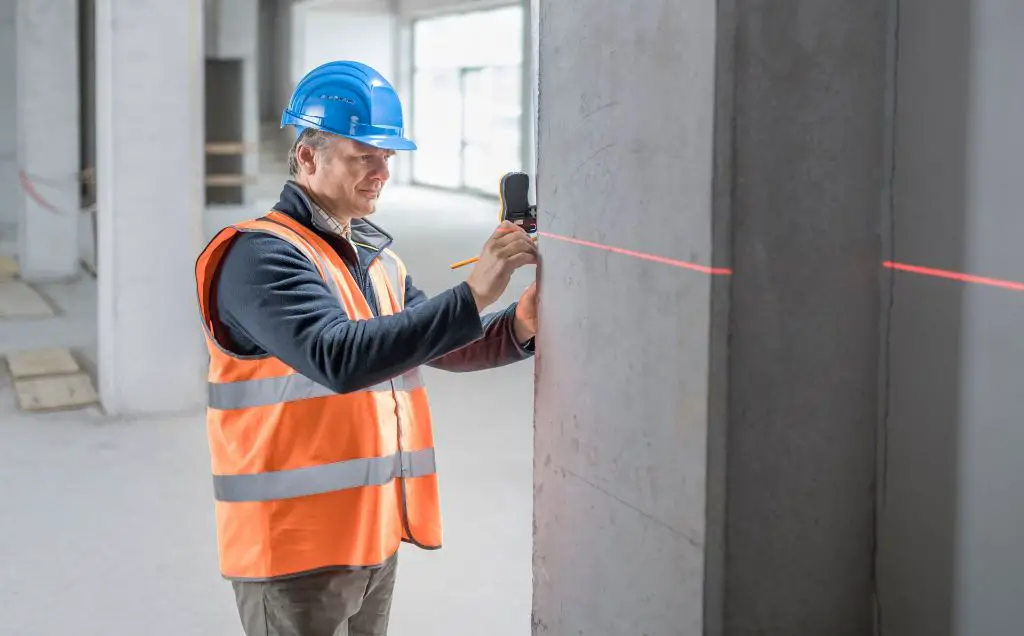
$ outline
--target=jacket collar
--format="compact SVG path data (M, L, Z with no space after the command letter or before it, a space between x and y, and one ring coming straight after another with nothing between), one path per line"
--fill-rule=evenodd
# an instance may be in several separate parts
M280 195L280 199L274 209L287 215L313 230L317 230L312 221L312 203L305 191L295 180L288 180L285 184ZM353 242L378 252L389 246L393 241L393 237L377 225L365 219L355 219L351 222L352 238Z

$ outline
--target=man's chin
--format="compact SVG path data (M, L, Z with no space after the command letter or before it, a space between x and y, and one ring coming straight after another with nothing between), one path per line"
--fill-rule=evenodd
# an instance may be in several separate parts
M371 201L361 201L359 205L355 207L353 218L362 218L373 214L376 211L377 203L376 199Z

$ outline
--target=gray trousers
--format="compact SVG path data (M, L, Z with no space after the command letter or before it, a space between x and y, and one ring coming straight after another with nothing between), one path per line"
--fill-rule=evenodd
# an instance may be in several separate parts
M239 613L246 636L386 636L396 576L397 552L381 568L371 569L326 571L285 580L266 582L233 582Z

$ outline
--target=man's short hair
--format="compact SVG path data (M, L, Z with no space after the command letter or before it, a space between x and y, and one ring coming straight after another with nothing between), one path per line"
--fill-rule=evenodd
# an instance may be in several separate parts
M305 128L295 141L288 154L288 166L290 177L297 177L299 173L299 165L297 159L297 150L300 145L310 146L318 153L325 148L333 136L332 134L312 128Z

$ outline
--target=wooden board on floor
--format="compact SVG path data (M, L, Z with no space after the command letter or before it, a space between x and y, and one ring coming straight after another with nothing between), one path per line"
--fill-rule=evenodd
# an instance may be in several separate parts
M20 270L16 261L11 256L0 256L0 281L5 281L15 279L19 274Z
M89 375L85 373L70 374L15 380L14 385L20 408L26 411L38 411L61 410L95 404L99 399Z
M48 302L37 292L24 282L17 280L0 281L0 318L16 318L54 316L55 312Z
M6 355L12 376L17 379L39 376L73 373L80 371L80 367L70 351L65 348L50 348L12 352Z

